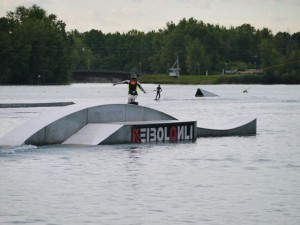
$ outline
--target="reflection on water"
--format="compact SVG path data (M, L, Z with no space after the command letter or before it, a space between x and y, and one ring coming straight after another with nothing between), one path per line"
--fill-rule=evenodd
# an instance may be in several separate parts
M161 102L154 101L156 84L143 85L149 94L140 93L138 100L141 105L157 109L180 119L196 119L199 125L217 125L235 117L258 117L257 136L241 137L201 138L194 143L145 145L66 146L57 145L38 147L34 146L0 147L0 203L1 209L0 224L151 224L262 224L284 224L295 225L300 223L299 191L300 179L300 125L300 90L298 86L271 86L253 85L246 95L241 92L247 88L242 85L208 85L201 88L221 96L216 98L194 98L198 86L186 85L163 85ZM72 101L78 104L85 102L104 104L117 103L126 103L126 87L121 85L114 87L110 84L76 84L69 86L20 86L0 87L0 102L25 102ZM35 117L48 110L59 110L59 107L45 108L0 109L0 136L21 123Z

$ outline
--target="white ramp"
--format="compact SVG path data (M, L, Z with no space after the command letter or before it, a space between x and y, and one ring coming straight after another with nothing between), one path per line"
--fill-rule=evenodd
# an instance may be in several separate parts
M89 123L69 138L62 143L63 144L68 144L89 145L97 145L107 138L112 134L118 130L123 126L122 124L94 123Z
M180 121L169 115L153 109L145 107L127 104L112 104L108 105L75 105L69 106L58 111L52 111L39 116L38 118L34 118L15 128L0 139L0 146L16 146L24 144L37 145L60 144L97 145L101 144L138 143L142 142L141 134L145 136L147 140L153 141L155 134L158 141L167 140L190 140L195 141L197 137L240 135L251 135L256 134L256 119L246 121L242 120L238 120L224 126L217 128L211 128L197 127L196 121ZM189 133L194 133L191 140L188 130L194 130ZM181 136L176 136L180 130Z

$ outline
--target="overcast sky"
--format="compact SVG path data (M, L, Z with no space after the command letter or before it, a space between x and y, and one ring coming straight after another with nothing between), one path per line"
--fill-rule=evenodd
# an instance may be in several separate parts
M88 31L92 29L101 30L103 33L126 32L132 29L147 32L153 30L157 30L166 28L166 23L171 21L176 24L183 18L187 19L192 17L197 20L216 25L224 26L228 28L231 26L235 27L247 23L251 25L257 29L268 28L275 34L279 31L293 33L300 31L300 0L0 0L0 17L5 17L8 11L15 11L17 6L22 6L29 7L35 4L45 10L49 14L55 14L58 19L66 23L68 31L76 29L81 32Z

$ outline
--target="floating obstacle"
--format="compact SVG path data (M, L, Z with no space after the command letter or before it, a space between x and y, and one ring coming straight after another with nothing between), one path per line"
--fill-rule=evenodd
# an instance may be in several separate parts
M195 97L220 97L217 95L207 91L200 88L198 88L196 92Z
M0 108L19 108L36 107L53 107L62 106L66 106L71 105L76 103L72 102L47 102L45 103L0 103Z
M200 137L238 135L252 135L256 134L256 119L247 120L240 124L236 123L230 127L229 126L218 129L213 129L197 127L197 121L181 121L165 113L149 108L141 106L128 104L111 104L107 105L98 105L94 106L78 105L73 105L63 108L58 111L53 111L43 114L38 117L28 121L11 131L0 139L0 145L17 146L25 144L36 145L65 144L88 145L113 144L142 143L173 142L171 143L193 141Z

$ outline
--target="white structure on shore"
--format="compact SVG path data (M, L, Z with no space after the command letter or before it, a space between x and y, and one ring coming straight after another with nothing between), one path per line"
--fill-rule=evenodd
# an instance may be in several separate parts
M179 77L179 70L180 72L179 64L179 60L177 56L177 59L172 67L172 68L169 69L169 76L174 77Z

